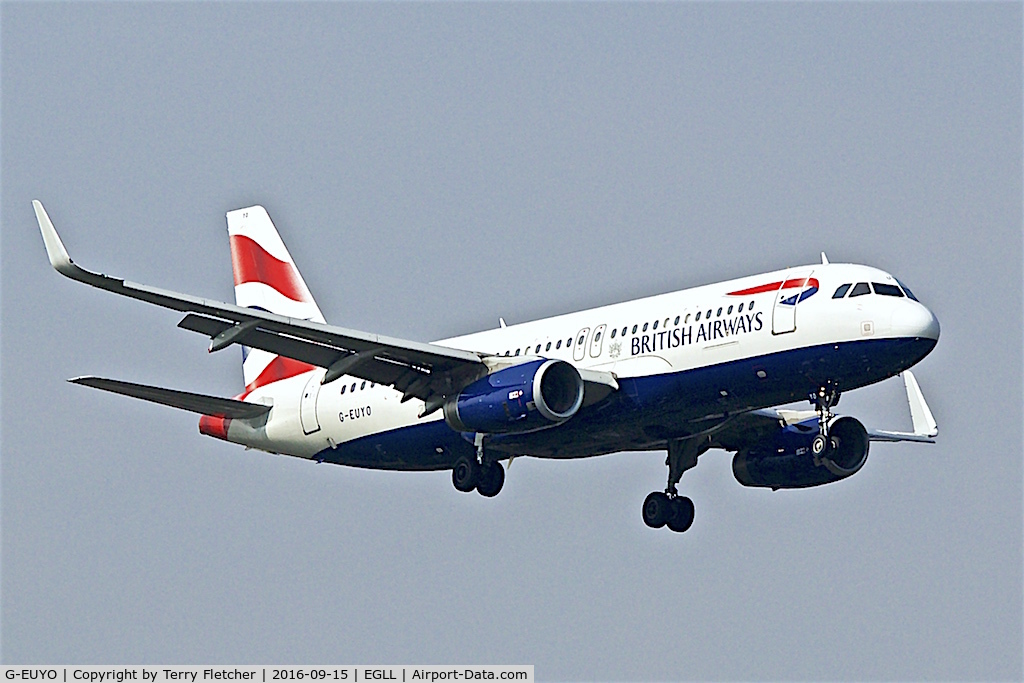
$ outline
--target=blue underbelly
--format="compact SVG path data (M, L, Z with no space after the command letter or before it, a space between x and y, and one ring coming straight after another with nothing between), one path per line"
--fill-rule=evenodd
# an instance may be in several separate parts
M724 415L804 400L828 380L844 392L884 380L914 365L931 351L937 340L925 338L875 339L810 347L665 374L619 380L621 388L602 401L582 409L569 421L554 428L531 433L488 436L487 447L506 455L530 455L539 457L574 458L619 451L660 447L664 440L697 432ZM320 453L317 458L325 462L378 469L431 470L450 468L458 457L476 453L468 437L454 431L441 419L356 439Z

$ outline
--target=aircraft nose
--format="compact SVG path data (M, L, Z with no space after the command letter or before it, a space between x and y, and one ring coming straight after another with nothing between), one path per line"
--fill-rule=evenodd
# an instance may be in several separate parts
M898 336L929 338L937 341L940 333L939 322L933 313L925 306L917 302L906 300L893 312L891 323L893 333Z

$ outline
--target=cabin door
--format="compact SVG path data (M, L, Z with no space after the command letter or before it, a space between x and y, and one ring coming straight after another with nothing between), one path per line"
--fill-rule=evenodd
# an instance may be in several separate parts
M772 314L772 333L776 335L790 333L796 331L796 313L799 304L810 284L813 271L798 272L786 271L783 281L779 283L779 287L775 295Z
M304 433L308 435L320 430L317 414L317 402L319 391L321 386L320 381L324 373L322 372L312 372L303 390L300 402L300 420L302 427Z

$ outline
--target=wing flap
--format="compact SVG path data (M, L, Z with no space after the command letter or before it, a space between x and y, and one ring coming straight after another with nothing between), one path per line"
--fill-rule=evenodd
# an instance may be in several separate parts
M387 349L372 347L363 351L355 351L350 348L313 341L288 334L267 330L255 325L241 333L231 341L328 369L323 383L328 383L344 374L384 385L394 385L408 372L415 372L415 376L432 374L438 370L437 364L429 368L420 365L414 366L406 360L389 358ZM178 327L207 335L213 338L235 327L234 323L196 314L189 314L179 322ZM335 365L367 353L355 363L349 363L340 374L331 372ZM420 392L414 396L425 399L427 394Z
M237 419L246 419L257 418L266 414L272 409L268 406L250 403L233 399L217 397L92 376L83 376L67 380L69 382L189 411L210 416Z

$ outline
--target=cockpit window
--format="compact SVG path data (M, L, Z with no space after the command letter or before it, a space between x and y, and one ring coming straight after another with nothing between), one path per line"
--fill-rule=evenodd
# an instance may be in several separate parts
M835 292L832 297L834 299L840 299L844 297L852 285L851 283L840 285Z
M902 288L907 297L915 301L918 301L917 297L913 294L911 290L901 281L897 280L897 281Z
M868 284L864 282L856 284L853 288L849 295L851 298L854 297L870 294L871 292Z
M895 285L873 282L872 285L876 294L886 296L903 297L903 292Z

